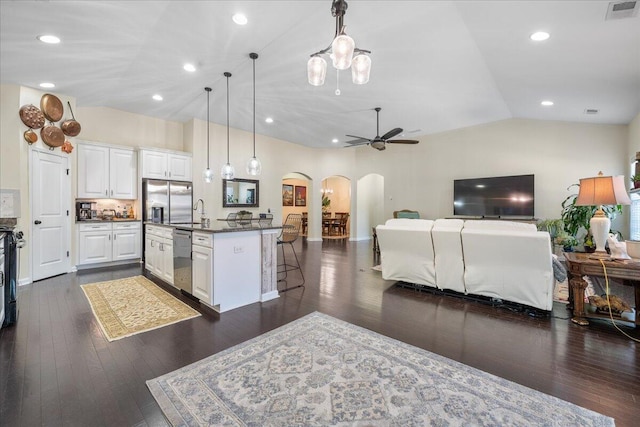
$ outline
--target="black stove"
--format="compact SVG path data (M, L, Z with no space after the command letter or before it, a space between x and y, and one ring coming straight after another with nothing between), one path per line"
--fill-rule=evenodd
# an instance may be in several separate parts
M24 246L25 242L22 231L15 231L14 227L4 225L0 225L1 244L4 257L4 267L0 272L0 277L3 285L0 289L5 292L0 293L0 298L4 298L4 321L0 323L0 327L8 326L17 322L17 286L19 263L19 253L18 249Z

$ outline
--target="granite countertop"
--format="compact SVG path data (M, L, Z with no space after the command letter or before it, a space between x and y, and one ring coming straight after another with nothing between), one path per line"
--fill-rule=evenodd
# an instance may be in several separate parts
M80 220L76 220L76 223L98 223L117 222L130 222L141 221L140 219L132 218L114 218L112 219L98 219Z
M212 222L209 227L203 227L201 223L181 224L168 224L156 223L147 221L143 224L166 227L185 229L193 231L199 231L213 233L238 232L248 231L277 230L282 228L282 226L274 224L268 225L261 225L258 223L254 223L241 225L236 222Z

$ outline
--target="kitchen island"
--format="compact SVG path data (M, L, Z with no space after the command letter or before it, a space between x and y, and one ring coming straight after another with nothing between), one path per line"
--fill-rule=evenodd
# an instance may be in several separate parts
M197 298L204 304L219 312L223 312L252 303L267 301L278 297L277 282L277 258L276 245L281 226L253 223L244 225L222 222L204 226L200 223L180 224L165 224L145 222L145 269L155 276ZM181 230L191 232L191 263L183 268L184 263L174 262L174 251L184 251L184 249L176 248L172 238L174 230ZM191 278L190 287L181 285ZM178 266L174 271L174 264Z

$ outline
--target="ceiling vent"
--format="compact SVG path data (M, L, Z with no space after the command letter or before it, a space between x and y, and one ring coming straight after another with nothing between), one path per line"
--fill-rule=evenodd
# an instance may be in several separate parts
M640 1L615 1L609 3L605 20L628 18L635 17L640 7Z
M589 108L584 110L585 114L592 115L598 114L600 110L596 109Z

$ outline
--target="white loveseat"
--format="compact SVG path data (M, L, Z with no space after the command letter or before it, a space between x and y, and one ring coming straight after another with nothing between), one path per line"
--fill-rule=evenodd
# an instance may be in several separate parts
M445 290L451 290L466 294L485 296L535 307L544 310L551 310L554 284L550 238L548 233L537 231L536 225L510 221L443 219L434 220L392 219L376 228L381 254L382 275L384 279L402 281Z

